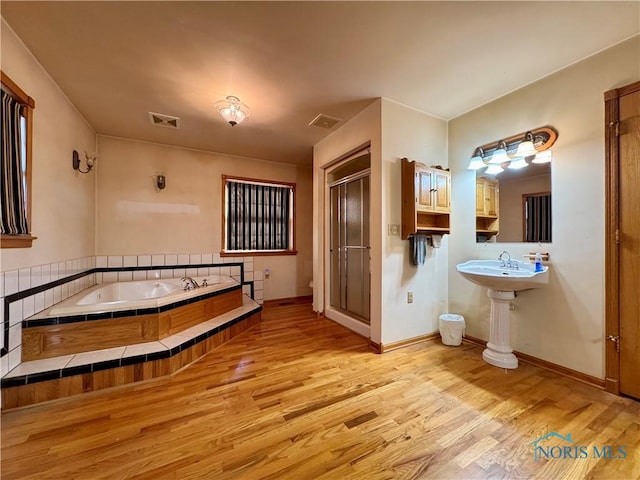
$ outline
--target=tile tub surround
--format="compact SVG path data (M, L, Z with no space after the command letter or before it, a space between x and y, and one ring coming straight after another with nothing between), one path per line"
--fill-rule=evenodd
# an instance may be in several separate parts
M23 322L22 337L22 361L29 361L109 348L160 340L228 312L243 305L242 285L237 284L198 294L199 289L189 291L194 296L154 308L145 308L140 310L120 311L62 317L35 319L31 318Z
M0 335L0 359L9 355L9 360L2 363L1 375L18 364L21 359L20 343L10 343L9 329L27 318L87 288L99 283L118 280L118 275L130 275L132 280L161 278L163 274L169 276L197 276L199 270L204 275L230 275L243 285L243 290L262 304L262 285L256 290L253 280L245 280L245 271L253 273L253 257L226 258L222 259L216 254L168 255L153 255L156 263L165 264L152 266L152 255L110 256L90 257L0 273L0 317L3 322ZM201 264L178 263L178 260L188 261L193 260L212 260L212 263ZM23 281L19 282L21 272ZM21 337L14 334L13 339Z
M158 341L82 353L23 363L2 378L2 409L14 408L73 395L170 375L191 363L222 344L260 322L262 306L245 296L241 307Z
M0 330L0 352L1 364L0 375L4 375L8 370L16 366L20 361L21 356L19 331L23 320L53 305L55 301L61 301L87 288L94 286L96 281L95 274L87 273L95 268L95 256L86 257L22 268L4 272L0 272L0 319L2 323Z

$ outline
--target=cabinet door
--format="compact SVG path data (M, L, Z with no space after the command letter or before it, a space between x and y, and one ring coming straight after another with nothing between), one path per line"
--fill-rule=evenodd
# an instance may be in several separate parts
M448 212L450 207L450 176L448 172L436 170L432 170L432 179L433 206L433 210L438 211L443 211Z
M480 216L484 216L485 214L486 197L485 192L485 182L483 178L476 178L476 215Z
M498 196L499 194L498 183L494 181L487 180L485 186L485 194L486 202L485 206L486 210L486 215L491 216L499 216L499 208Z
M416 198L416 209L421 210L427 210L431 211L434 207L433 202L433 196L431 191L432 185L432 174L431 170L419 168L416 168L416 184L415 188Z

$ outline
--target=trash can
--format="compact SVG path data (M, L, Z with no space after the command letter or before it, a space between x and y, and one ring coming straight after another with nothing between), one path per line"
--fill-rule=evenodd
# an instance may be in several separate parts
M455 314L442 314L439 318L439 328L443 344L453 346L459 346L461 343L465 328L465 322L463 316Z

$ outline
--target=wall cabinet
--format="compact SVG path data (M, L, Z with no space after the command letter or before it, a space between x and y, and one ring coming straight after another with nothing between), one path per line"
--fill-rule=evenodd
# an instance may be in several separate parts
M402 176L402 238L406 239L411 235L418 233L429 234L445 234L450 232L450 197L451 181L450 172L442 169L428 167L423 164L403 158L401 162Z
M482 177L476 179L476 235L478 241L485 241L499 233L499 185L497 180Z

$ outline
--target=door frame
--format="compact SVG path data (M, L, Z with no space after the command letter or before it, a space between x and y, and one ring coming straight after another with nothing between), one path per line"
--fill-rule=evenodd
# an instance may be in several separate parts
M605 111L605 209L606 216L605 223L605 390L618 396L620 393L620 355L618 351L620 330L619 265L619 182L620 178L619 141L619 98L640 90L640 81L604 93Z
M330 237L330 185L336 182L329 182L328 177L332 170L360 156L365 152L371 155L371 148L369 141L343 154L328 164L322 167L322 185L321 189L323 197L322 202L322 236L321 249L322 253L321 257L323 272L323 277L320 288L322 295L318 308L321 308L324 316L336 322L350 330L368 339L371 337L371 325L362 322L332 307L330 303ZM371 222L369 222L369 228L371 228ZM371 167L368 168L370 173Z

